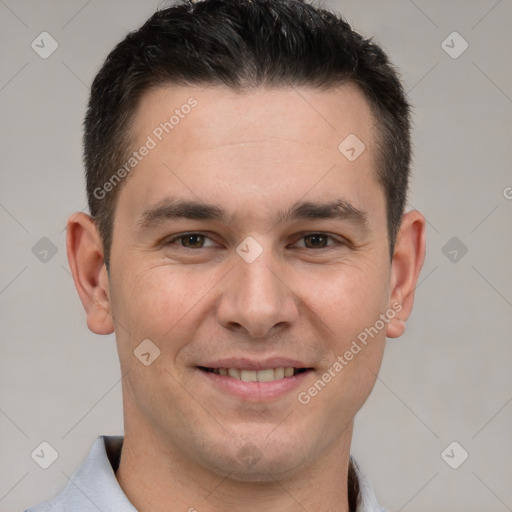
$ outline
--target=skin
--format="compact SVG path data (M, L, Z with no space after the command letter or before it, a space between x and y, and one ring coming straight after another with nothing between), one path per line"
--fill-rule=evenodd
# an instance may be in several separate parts
M376 178L375 121L363 95L352 84L324 91L307 88L262 89L238 92L221 87L163 87L145 93L134 120L134 148L140 147L155 128L192 95L199 103L138 165L122 186L116 207L109 277L106 272L99 233L88 215L77 213L68 220L68 256L75 284L87 314L88 327L97 334L109 334L115 329L123 379L125 438L117 480L138 511L185 511L193 507L201 511L296 511L299 503L305 510L348 511L347 474L354 417L372 391L380 366L387 337L400 337L413 307L414 291L425 255L425 220L417 210L404 214L392 261L389 256L384 189ZM195 367L206 361L229 357L265 358L274 356L289 357L314 367L298 388L272 400L245 400L221 391ZM229 221L170 219L138 231L137 224L143 211L169 196L217 205L227 211ZM327 202L341 198L366 213L367 228L348 219L321 219L280 222L278 212L298 201ZM306 406L297 401L297 394L311 387L350 346L357 335L372 325L397 302L402 309ZM340 153L337 145L352 132L365 143L366 149L353 163ZM146 367L133 354L143 339L150 339L160 349L160 357ZM250 234L264 250L254 262L248 263L235 252L238 245ZM198 232L208 237L191 248L183 247L181 240L165 244L165 240L184 232ZM330 239L303 238L314 233L329 235ZM248 451L254 460L240 456Z

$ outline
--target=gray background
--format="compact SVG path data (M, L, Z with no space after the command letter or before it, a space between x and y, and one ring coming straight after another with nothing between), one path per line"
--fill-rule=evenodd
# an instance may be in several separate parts
M417 292L415 309L404 336L388 343L380 377L369 400L357 416L353 452L369 476L380 502L391 511L512 511L512 376L511 367L512 285L512 187L511 160L512 78L510 62L512 7L511 0L451 1L402 0L388 1L337 1L324 4L342 12L355 28L382 44L400 70L415 108L415 155L410 205L422 211L428 220L428 253ZM16 511L54 495L62 489L99 434L120 434L123 430L120 373L113 335L102 337L88 332L83 310L71 278L65 252L65 221L72 212L86 208L81 156L81 127L90 83L110 49L130 30L135 29L160 5L160 1L28 1L0 0L0 79L1 157L0 220L1 226L0 271L1 356L0 361L0 511ZM47 470L40 468L30 455L42 441L50 442L60 456ZM42 59L30 46L42 31L48 31L60 46L48 59ZM440 455L453 440L460 444L446 458L454 465L466 449L470 458L453 470ZM58 251L43 258L36 245L44 236L52 241ZM459 52L464 42L456 36L443 41L456 30L470 47L455 60L446 51Z

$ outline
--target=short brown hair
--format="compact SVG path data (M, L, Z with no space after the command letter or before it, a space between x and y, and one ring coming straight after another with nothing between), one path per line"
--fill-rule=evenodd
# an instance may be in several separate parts
M388 233L391 257L406 202L411 154L410 141L410 108L397 73L380 47L356 33L342 17L314 6L302 0L187 0L155 13L137 30L130 33L112 50L93 82L85 121L84 148L88 201L91 215L98 226L103 245L105 262L108 270L116 200L122 185L114 186L108 194L97 194L129 157L131 146L130 135L136 108L143 94L153 87L165 84L189 85L216 84L238 89L262 86L310 86L325 89L345 83L355 83L365 95L378 122L379 131L377 172L386 196Z

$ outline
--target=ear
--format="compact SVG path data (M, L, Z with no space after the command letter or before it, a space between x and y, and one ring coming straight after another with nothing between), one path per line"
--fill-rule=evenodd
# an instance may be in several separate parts
M403 215L401 225L395 245L391 268L390 307L395 303L396 316L387 324L386 337L396 338L402 335L405 329L405 324L412 310L416 285L425 258L426 242L426 221L422 214L415 210ZM401 309L398 309L397 304L401 304Z
M75 286L87 315L87 327L96 334L111 334L114 330L114 326L111 311L110 292L107 273L104 262L102 245L98 230L91 217L81 212L72 215L68 220L67 227L67 255Z

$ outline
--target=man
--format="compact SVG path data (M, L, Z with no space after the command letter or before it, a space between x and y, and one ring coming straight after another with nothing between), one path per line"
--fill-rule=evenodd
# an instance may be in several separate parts
M350 453L354 417L374 387L387 337L401 336L413 305L414 291L425 253L425 220L417 210L404 213L410 161L409 107L398 78L381 49L356 33L339 17L298 0L207 0L185 3L155 13L139 30L131 33L111 53L93 83L85 125L84 148L90 216L79 212L68 220L68 256L75 284L87 314L87 327L97 334L116 333L121 368L125 422L124 438L99 436L88 458L60 496L30 511L291 511L382 511L366 478Z

